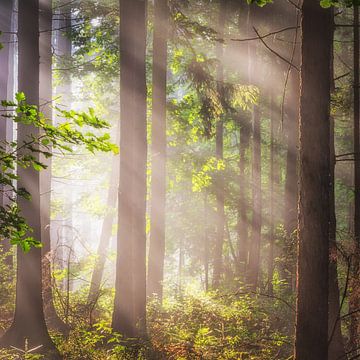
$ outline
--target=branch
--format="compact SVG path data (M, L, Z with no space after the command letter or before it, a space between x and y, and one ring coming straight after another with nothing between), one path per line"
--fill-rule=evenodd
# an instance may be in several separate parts
M292 61L290 61L278 53L266 44L266 43L263 39L258 32L254 26L253 28L255 32L258 36L259 39L268 50L275 55L288 64L293 67L298 71L300 72L300 69L295 65L290 62Z
M274 31L268 33L264 35L255 37L240 39L234 39L236 38L230 39L231 41L242 42L258 40L263 39L276 34L284 32L290 30L298 29L300 27L298 26L294 27L295 26L289 27L284 28Z

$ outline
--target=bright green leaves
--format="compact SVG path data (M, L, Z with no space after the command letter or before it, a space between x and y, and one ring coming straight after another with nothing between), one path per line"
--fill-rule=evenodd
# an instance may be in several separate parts
M223 160L218 159L214 157L210 157L201 167L199 171L193 170L192 175L192 192L201 192L204 188L208 188L213 182L213 180L216 175L217 174L225 169L225 165Z
M39 160L39 154L47 158L52 157L52 149L57 149L64 153L74 151L75 146L83 146L92 153L96 151L119 153L118 147L112 143L108 133L99 133L100 130L109 128L109 124L96 116L95 112L92 108L87 112L68 111L56 109L58 117L63 118L65 121L55 127L35 106L27 103L25 93L16 93L15 101L2 101L1 104L5 111L2 116L22 125L28 126L34 129L34 133L29 135L20 143L16 141L8 142L0 142L0 195L9 198L10 205L0 208L0 239L10 239L11 243L19 246L26 252L32 248L41 246L38 240L31 236L32 229L26 223L25 219L21 216L21 212L16 203L16 198L23 198L31 201L31 194L24 188L16 188L16 182L19 178L15 171L17 167L32 168L37 171L45 169L46 165Z
M262 7L268 4L274 2L271 0L247 0L247 3L250 4L256 3L258 6Z

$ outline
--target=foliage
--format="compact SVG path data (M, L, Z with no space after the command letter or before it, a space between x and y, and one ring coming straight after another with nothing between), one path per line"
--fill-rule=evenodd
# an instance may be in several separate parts
M2 101L1 104L4 109L3 118L10 119L19 125L27 127L30 131L22 141L3 141L0 145L0 164L1 168L0 181L0 194L8 200L8 204L0 207L0 238L10 240L13 245L19 245L26 253L33 246L40 246L39 239L35 239L30 235L32 231L21 214L21 210L16 202L17 196L31 201L31 194L24 188L17 188L16 183L19 179L15 168L20 167L25 169L30 168L40 171L46 168L45 163L40 160L40 156L47 158L52 156L51 149L57 149L63 152L72 152L72 145L83 145L89 152L101 151L118 153L117 146L111 143L109 134L98 135L88 129L102 129L110 127L107 123L96 116L93 110L89 108L89 113L56 109L58 113L65 121L55 127L38 109L35 105L27 104L25 93L16 93L16 101Z

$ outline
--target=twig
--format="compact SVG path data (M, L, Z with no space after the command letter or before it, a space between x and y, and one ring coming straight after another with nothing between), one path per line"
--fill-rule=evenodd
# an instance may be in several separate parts
M255 27L253 27L254 30L257 35L258 35L259 39L268 50L275 55L288 64L293 67L298 71L300 72L300 70L297 66L293 64L287 59L278 53L266 44L266 43L262 38Z

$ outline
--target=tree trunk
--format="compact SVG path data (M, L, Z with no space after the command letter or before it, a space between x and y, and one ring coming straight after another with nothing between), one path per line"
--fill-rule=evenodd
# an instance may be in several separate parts
M299 238L297 283L298 289L297 298L295 360L311 360L328 359L328 291L330 198L330 124L329 120L330 110L330 63L332 44L332 14L330 9L323 9L318 2L311 0L304 0L302 7L302 46L300 112L300 178L299 221L298 228Z
M107 212L103 221L101 233L97 253L97 257L92 275L87 303L92 304L96 303L100 294L100 290L107 254L112 232L112 227L115 216L115 210L117 202L117 198L119 178L119 158L114 156L113 161L107 200Z
M248 279L247 283L251 286L253 290L257 289L260 266L260 250L261 238L262 216L262 205L261 182L261 132L260 123L261 117L259 105L254 105L252 115L252 199L252 208L251 240L249 248L249 261L247 275ZM256 51L256 47L249 44L248 54L249 58L249 67L248 65L249 79L250 83L254 82L255 78L256 60L257 56ZM248 21L248 29L252 22L256 20L256 15L254 5L249 6Z
M245 173L247 159L246 158L246 151L249 146L250 134L249 125L246 119L239 119L240 140L239 147L239 193L238 208L237 231L237 240L238 244L237 248L238 256L238 274L244 281L246 272L248 257L248 218L247 214L248 206L246 194L248 187L247 177Z
M120 160L119 205L118 250L116 265L115 297L112 324L113 329L127 337L143 335L145 331L146 319L146 238L145 220L146 200L146 162L147 150L146 127L146 79L145 62L146 40L146 8L147 2L142 0L120 0L120 110L121 118L120 141Z
M13 61L14 55L11 44L12 38L10 34L13 30L13 26L12 22L13 16L13 0L5 0L0 3L0 28L3 33L0 41L4 47L0 51L0 68L3 69L0 73L0 100L12 99L14 75L13 66ZM2 118L0 122L0 143L12 141L13 135L12 127L13 123L10 119ZM8 239L5 239L2 243L2 251L10 254L6 258L6 264L12 268L13 264L12 248ZM0 189L0 206L3 207L10 203L9 196L12 196L6 188L2 187Z
M286 107L287 117L285 126L287 151L286 160L286 173L284 199L284 227L286 239L284 258L288 260L289 252L293 253L296 244L293 243L294 233L297 226L298 188L298 149L299 135L298 131L299 115L299 96L300 82L299 74L295 69L291 69L289 81L290 93L289 99ZM295 273L295 268L292 261L292 257L283 264L282 274L283 278L287 281L289 289L292 290L293 288Z
M224 233L225 218L224 199L225 195L224 184L224 176L222 172L219 172L216 177L215 182L216 210L216 235L214 251L213 285L214 289L219 287L221 278L223 271L223 255ZM218 60L217 71L217 75L218 89L221 99L223 99L223 90L224 72L223 68L224 46L222 42L218 42L216 48L217 62ZM217 160L222 162L223 158L223 138L224 134L223 117L216 122L216 147L215 151ZM224 35L227 12L227 0L221 0L219 9L218 28L220 37Z
M335 176L335 157L334 134L334 121L331 116L330 143L331 175L330 200L330 228L329 239L330 251L329 274L329 327L328 331L329 335L328 337L329 341L329 353L328 360L346 359L344 343L341 330L340 307L340 297L338 280L337 259L336 230L335 196L335 190L334 186Z
M274 265L274 255L275 233L275 220L274 211L275 199L274 188L275 184L276 152L276 123L274 111L275 104L273 95L271 93L270 98L270 158L270 177L269 181L270 193L270 208L269 241L268 268L268 292L271 297L273 294L273 287Z
M13 322L0 341L2 346L15 346L19 348L24 348L26 338L30 348L42 345L40 352L53 352L52 359L57 358L57 353L47 330L43 311L41 261L41 249L32 248L26 255L18 246L17 257L17 276L15 314ZM19 52L19 90L25 93L29 104L39 105L39 0L30 0L19 2L18 20L19 24L18 32ZM30 168L26 169L18 168L19 187L26 187L32 196L31 201L19 198L18 202L23 216L33 230L32 236L36 239L41 239L40 207L40 173ZM18 140L20 145L31 135L39 136L39 129L26 125L18 124ZM38 155L32 154L36 159Z
M48 167L40 172L40 197L41 219L41 241L43 245L42 250L42 258L43 292L44 310L47 322L49 326L61 331L65 331L65 325L58 316L54 305L52 288L53 284L51 269L51 238L50 223L51 201L51 178L52 174L51 167L52 163L50 158L40 155L40 161ZM50 0L40 0L40 88L39 92L40 102L40 109L48 120L52 121L52 109L51 105L52 97L52 5Z
M166 118L167 52L168 23L169 19L169 12L167 0L155 0L154 5L154 29L153 52L153 105L152 128L152 168L151 191L150 238L147 293L151 296L155 294L161 303L163 294L163 280L165 249L165 215L166 193L166 149L167 145L166 134Z

